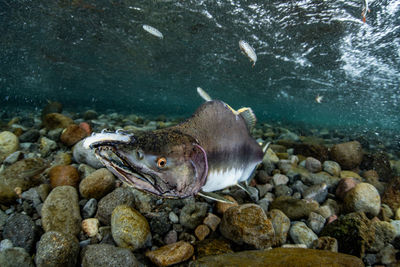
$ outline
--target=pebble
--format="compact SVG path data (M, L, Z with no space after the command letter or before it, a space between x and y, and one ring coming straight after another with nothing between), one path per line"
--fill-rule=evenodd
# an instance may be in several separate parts
M116 207L112 213L111 222L111 229L113 238L115 242L119 247L128 248L133 251L144 247L147 243L151 241L151 236L150 227L145 217L137 211L131 207L126 205L121 205Z
M381 203L380 195L379 194L375 187L370 184L366 183L358 183L354 188L347 192L344 199L344 205L345 209L349 212L363 212L373 215L371 216L376 216L379 214Z
M63 152L59 151L54 157L54 159L52 163L50 163L54 166L59 165L70 165L72 163L72 159L70 154L68 153Z
M169 216L170 221L175 224L176 223L180 222L179 221L179 217L172 211L171 211L168 216Z
M162 236L164 235L171 229L172 225L169 220L168 213L163 211L161 211L157 212L147 213L146 216L149 220L150 228L152 233L161 235Z
M51 266L59 266L72 267L76 266L78 258L79 252L79 243L76 237L66 234L61 233L56 231L49 231L42 235L40 240L38 244L37 252L35 258L35 262L37 267Z
M29 129L29 130L25 132L21 135L19 136L19 140L21 143L30 142L36 142L40 136L40 134L39 130L35 129Z
M274 229L275 235L275 242L274 246L279 246L286 243L287 237L290 227L290 219L281 211L277 209L273 209L267 214L269 214Z
M255 204L244 204L239 206L233 207L227 210L223 215L220 227L220 231L224 237L239 244L246 244L251 245L258 249L267 248L273 245L275 232L271 221L267 217L262 208Z
M74 161L80 164L82 164L80 163L86 164L96 169L98 169L104 167L100 160L97 158L95 154L93 149L86 149L83 145L84 139L80 141L74 145L72 150L73 154Z
M54 129L47 132L47 137L52 140L57 141L60 139L60 136L63 130L62 128L56 128L58 129ZM44 135L45 133L45 131L42 134L42 130L44 130L46 129L42 129L41 131L41 135Z
M207 225L203 224L199 225L198 225L195 230L195 234L196 236L200 241L205 239L210 233L210 229Z
M2 241L1 239L0 246L0 252L13 247L13 244L11 240L9 239L3 239Z
M310 212L309 216L307 220L307 225L314 233L319 234L323 228L325 224L326 220L323 216L319 214L314 212Z
M218 216L211 213L208 213L206 217L204 218L203 223L209 227L212 231L216 231L217 228L221 221L221 220Z
M360 181L354 178L342 178L339 182L337 187L336 190L335 194L339 199L343 200L348 191L349 191L355 187Z
M255 187L249 186L248 185L247 190L250 194L249 195L252 200L252 201L257 202L259 199L259 192L257 188Z
M288 186L284 184L280 184L280 185L275 186L274 191L274 193L276 197L285 196L291 196L293 192L293 190Z
M111 225L111 215L113 211L116 207L120 205L124 205L133 206L134 204L134 197L130 188L125 188L119 187L113 191L102 198L98 203L97 212L95 217L98 218L101 223L105 225Z
M80 179L79 174L77 170L74 166L70 165L57 165L59 166L54 166L50 171L49 173L50 183L53 188L60 186L68 185L70 186L77 187L79 183Z
M42 210L42 227L46 232L51 231L56 231L70 235L76 235L80 232L81 228L81 219L79 206L78 201L78 195L77 191L74 187L70 186L58 186L52 190L46 199L43 205Z
M92 198L99 199L114 190L115 186L115 178L113 174L106 168L102 168L97 170L82 180L79 185L79 191L82 197L89 199Z
M13 164L24 157L24 154L20 151L16 151L14 152L9 155L4 159L3 163L9 165Z
M99 231L99 220L96 218L87 218L89 219L84 219L82 222L82 229L87 236L89 237L93 237L97 235Z
M19 141L18 137L14 134L8 131L2 131L4 132L0 132L0 163L8 156L18 150L19 145Z
M350 170L355 168L359 166L363 158L363 153L361 144L357 141L350 141L352 142L348 142L334 145L331 149L330 152L330 158L340 164L340 166L344 169Z
M181 224L185 227L189 229L195 229L198 225L202 223L204 218L205 218L208 208L208 204L203 202L190 202L183 207L180 214L179 220Z
M22 199L28 200L32 202L34 207L35 207L41 203L42 202L40 198L39 194L37 190L37 187L33 188L31 188L28 190L22 193L21 196Z
M57 147L57 143L54 141L46 137L42 137L41 139L40 137L40 147L39 147L41 155L44 157L48 156L50 153L50 152L54 151Z
M185 261L189 259L194 253L194 249L191 244L187 242L179 241L179 242L167 245L155 250L146 252L146 257L148 257L152 262L158 266L167 266Z
M46 115L45 115L43 119L43 124L45 128L49 130L53 130L58 128L62 128L62 129L66 128L71 124L73 124L73 120L70 118L62 114L58 113L50 113Z
M259 193L259 197L262 198L269 192L272 191L273 187L273 185L268 183L264 184L257 184L256 187L257 188Z
M319 172L322 170L322 165L320 161L312 157L307 157L305 161L305 166L307 170L314 173Z
M232 196L226 195L223 197L234 203L229 203L217 202L216 205L217 212L220 214L222 214L228 209L232 207L238 206L239 205L235 199Z
M92 167L88 165L84 164L80 164L78 168L78 173L79 171L80 176L83 179L90 175L91 174L97 170Z
M13 247L0 252L0 266L5 267L17 267L21 266L26 267L33 267L35 266L33 262L32 257L23 248L19 247Z
M82 267L103 266L123 267L127 266L132 267L136 267L141 266L140 264L134 255L129 249L117 247L113 245L107 244L92 244L94 245L89 245L84 248L81 253L82 257Z
M313 241L318 239L318 236L309 228L308 228L304 222L295 222L290 229L289 234L290 232L290 236L295 244L304 244L309 248L310 248L313 242Z
M97 200L94 198L92 198L87 201L82 209L82 214L81 212L83 219L85 219L90 218L94 216L96 212L97 208Z
M304 190L303 194L303 198L306 199L311 199L317 201L318 203L322 203L325 201L328 194L328 188L326 184L324 183L319 184L313 185Z
M3 238L11 240L12 244L16 247L21 247L25 249L29 254L34 247L36 241L37 235L37 230L35 225L32 219L28 215L21 213L13 213L7 220L4 226L3 233Z
M88 133L78 125L74 124L72 124L67 127L67 128L63 130L60 137L60 141L67 146L72 146L84 138L88 136Z
M178 236L177 232L174 230L172 230L168 232L164 238L164 243L167 244L171 244L177 242Z
M323 171L328 173L333 176L339 177L340 176L341 168L339 164L337 162L333 161L324 161L323 166Z
M275 174L274 176L273 174L272 180L274 185L276 186L281 185L285 185L289 182L289 178L285 175L279 174Z

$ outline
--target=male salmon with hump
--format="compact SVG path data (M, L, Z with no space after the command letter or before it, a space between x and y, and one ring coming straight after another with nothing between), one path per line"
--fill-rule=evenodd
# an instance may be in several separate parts
M191 117L176 126L139 133L133 135L120 131L113 133L101 132L85 139L84 146L95 150L96 155L110 171L127 184L140 190L146 191L161 197L174 198L184 198L198 194L218 200L222 198L212 192L247 181L261 162L264 154L262 147L250 136L250 130L255 124L255 116L250 108L242 108L236 111L227 104L218 100L213 100L201 88L197 88L198 93L206 100L195 112Z

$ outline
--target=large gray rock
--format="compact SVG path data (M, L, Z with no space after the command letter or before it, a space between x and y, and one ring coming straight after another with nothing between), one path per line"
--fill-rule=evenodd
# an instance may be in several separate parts
M80 232L81 228L81 218L79 206L78 201L78 195L77 191L74 187L70 186L58 186L51 191L49 195L46 199L43 205L42 210L42 227L46 232L51 231L55 231L71 235L76 235Z
M208 206L206 203L202 202L190 202L183 207L180 214L180 223L185 227L192 229L196 228L199 224L201 224L207 213Z
M39 242L38 248L36 253L35 262L37 267L54 266L58 266L73 267L76 265L79 253L79 243L75 236L69 235L54 231L50 231L43 234Z
M32 258L23 248L17 247L13 247L15 248L9 248L4 250L0 252L0 266L3 267L33 267L35 266L33 262Z
M21 247L25 249L28 253L31 252L36 241L36 227L34 223L31 218L27 215L22 213L13 213L8 219L4 227L3 236L6 239L10 239L15 247Z
M318 239L318 236L309 228L308 228L304 222L296 222L291 227L289 232L291 237L295 244L304 244L309 248L310 248L313 242L313 241Z
M133 253L129 249L116 247L112 245L104 244L96 244L87 246L82 252L82 267L107 267L111 266L116 267L126 267L124 266L135 267L140 265Z

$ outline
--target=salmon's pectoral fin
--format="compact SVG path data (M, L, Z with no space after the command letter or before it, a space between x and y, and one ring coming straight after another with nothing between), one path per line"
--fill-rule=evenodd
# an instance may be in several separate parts
M198 195L205 198L216 201L229 204L233 204L235 203L231 201L218 194L211 192L206 192L200 191L196 194Z
M204 91L201 87L197 87L197 93L206 101L211 101L212 99L209 94Z

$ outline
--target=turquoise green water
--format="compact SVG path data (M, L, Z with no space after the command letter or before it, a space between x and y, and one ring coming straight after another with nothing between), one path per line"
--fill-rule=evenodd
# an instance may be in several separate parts
M0 104L5 110L41 108L48 99L62 102L65 109L75 111L94 109L98 111L114 110L119 112L155 115L189 116L202 101L195 92L199 85L213 97L223 100L234 107L249 106L253 108L259 120L308 125L308 127L351 127L368 131L397 131L400 127L399 111L400 89L400 3L396 1L370 1L371 12L367 14L366 23L361 19L362 1L266 1L50 1L2 1L0 11ZM255 68L240 51L238 41L244 39L255 49L258 59ZM154 37L142 29L143 24L151 25L163 33L164 39ZM324 96L321 104L314 102L317 95Z

